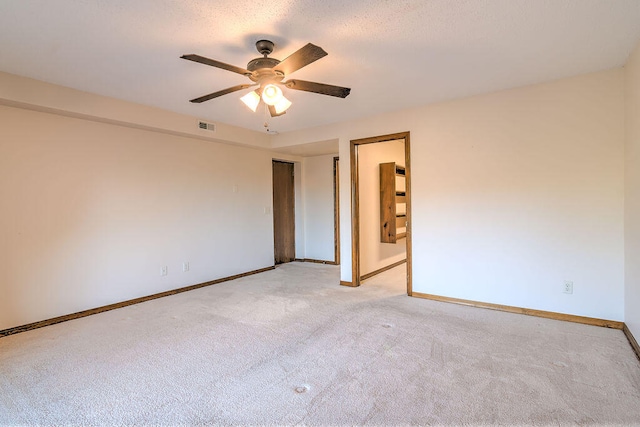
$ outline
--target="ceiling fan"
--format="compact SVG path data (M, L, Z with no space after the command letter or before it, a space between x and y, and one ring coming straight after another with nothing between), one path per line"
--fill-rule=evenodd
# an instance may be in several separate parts
M274 43L268 40L258 40L255 47L263 56L250 61L245 69L194 54L183 55L181 58L230 71L246 76L254 83L250 84L241 84L190 100L193 103L200 103L224 95L256 86L259 87L241 98L244 103L255 112L261 100L266 104L272 117L283 115L292 103L284 97L281 86L291 89L310 92L342 98L347 97L350 93L350 88L294 79L282 81L290 74L306 66L327 55L323 49L310 43L295 52L282 61L267 56L273 52Z

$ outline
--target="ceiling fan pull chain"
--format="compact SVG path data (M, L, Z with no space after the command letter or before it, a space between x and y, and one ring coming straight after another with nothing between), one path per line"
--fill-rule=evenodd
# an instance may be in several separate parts
M264 107L264 127L268 132L269 125L268 120L270 115L269 114L268 107L267 105L263 103Z

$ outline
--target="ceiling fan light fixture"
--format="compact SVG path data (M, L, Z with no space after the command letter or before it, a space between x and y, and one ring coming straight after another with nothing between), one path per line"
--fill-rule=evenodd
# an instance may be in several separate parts
M258 106L261 98L260 97L257 93L256 91L251 91L239 99L254 112L256 112Z
M284 96L281 89L277 86L273 84L268 84L263 88L262 95L262 100L268 105L273 106L280 102Z
M277 114L281 114L285 112L292 104L286 97L282 96L282 99L274 105L275 110Z

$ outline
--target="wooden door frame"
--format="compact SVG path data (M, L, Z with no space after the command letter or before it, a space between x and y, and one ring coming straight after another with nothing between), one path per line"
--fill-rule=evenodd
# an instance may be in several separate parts
M350 140L350 150L352 213L351 229L352 247L352 279L351 286L355 287L360 286L362 279L360 273L360 218L359 195L358 147L360 145L404 139L405 153L406 187L406 205L407 215L406 242L407 294L412 297L412 232L411 193L410 138L410 131L398 133L354 140Z
M333 182L334 209L334 263L339 266L340 263L340 220L339 197L339 157L335 156L333 159Z

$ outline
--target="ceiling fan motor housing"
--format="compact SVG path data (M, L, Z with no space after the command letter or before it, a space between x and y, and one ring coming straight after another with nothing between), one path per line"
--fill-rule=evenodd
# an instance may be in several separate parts
M260 58L256 58L250 61L247 65L247 70L252 73L248 76L251 80L260 84L277 83L283 80L284 76L282 72L273 70L281 61L274 58L268 58L267 55L271 54L274 47L274 42L267 40L260 40L256 42L256 49L265 56Z
M281 62L277 59L264 57L262 58L256 58L250 61L247 65L247 70L252 72L248 77L253 81L259 83L281 82L285 76L283 72L272 70L276 66Z
M273 58L261 57L263 58L256 58L250 61L247 65L247 70L253 72L260 69L264 68L268 68L270 69L274 67L280 63L280 60Z

